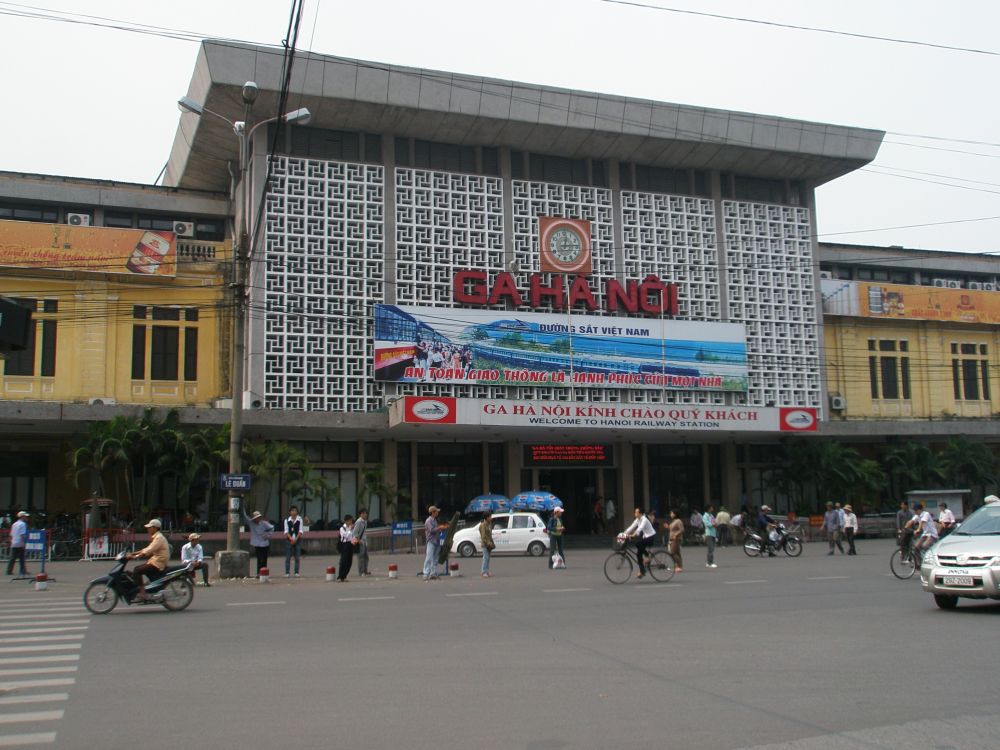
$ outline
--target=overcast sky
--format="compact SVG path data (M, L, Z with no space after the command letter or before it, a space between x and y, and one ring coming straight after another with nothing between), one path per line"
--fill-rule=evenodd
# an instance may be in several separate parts
M994 0L844 0L794 3L780 0L643 0L638 3L981 50L983 54L811 32L690 15L595 0L307 0L298 46L320 53L687 104L886 130L886 140L874 165L818 189L820 240L976 252L1000 252L1000 175L1000 136L996 85L1000 56L1000 4ZM43 7L0 2L0 70L4 71L0 169L152 183L167 159L179 116L175 101L187 91L198 48L196 42L11 14L45 9L44 15L90 14L127 27L146 25L278 45L286 34L291 0L173 0L159 3L112 0L41 0ZM857 231L933 223L938 225L867 232Z

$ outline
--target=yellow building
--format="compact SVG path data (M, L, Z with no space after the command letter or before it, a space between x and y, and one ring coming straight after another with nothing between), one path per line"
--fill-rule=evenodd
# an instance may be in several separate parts
M67 456L74 436L86 432L88 423L135 411L137 407L210 407L228 392L231 319L228 283L232 244L227 240L229 203L226 195L92 180L0 173L0 294L32 309L32 329L26 350L10 353L0 366L0 508L28 507L51 512L76 512L86 491L77 490L66 477Z
M860 439L890 434L934 437L983 435L986 439L997 440L995 419L1000 413L1000 295L997 285L1000 262L992 256L841 245L821 245L821 288L823 297L825 361L832 428L839 422L866 422L856 433Z

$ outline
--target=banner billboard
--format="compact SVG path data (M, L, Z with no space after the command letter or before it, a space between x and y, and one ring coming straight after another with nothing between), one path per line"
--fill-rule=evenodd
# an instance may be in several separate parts
M173 232L76 226L14 221L0 221L0 266L21 268L122 274L140 276L170 277L176 275L176 254L175 237Z
M704 432L815 432L818 427L818 414L816 408L776 407L749 407L697 405L554 402L526 402L497 399L460 399L452 397L407 396L392 404L390 411L390 427L403 424L500 426L572 429L576 428L630 430L678 430Z
M530 385L746 392L749 383L745 328L739 324L505 311L375 305L374 373L377 381L450 384Z
M974 323L1000 324L1000 293L994 291L936 286L911 285L824 279L821 284L824 313L828 315L856 316L879 319L901 319L935 321L951 323Z

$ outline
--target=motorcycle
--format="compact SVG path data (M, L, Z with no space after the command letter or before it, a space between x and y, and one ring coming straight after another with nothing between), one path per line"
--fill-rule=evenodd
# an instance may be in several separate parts
M779 524L770 532L768 540L748 528L744 542L744 553L751 557L761 556L767 552L773 553L782 550L789 556L796 557L802 553L802 544L799 538L788 533L784 524Z
M161 605L171 611L182 611L193 601L194 589L191 580L193 573L192 563L166 568L162 576L144 586L146 598L138 597L139 590L131 576L125 570L127 562L126 552L122 551L115 559L115 565L107 575L94 579L89 585L84 594L84 604L89 611L95 614L105 614L113 611L120 598L130 605Z

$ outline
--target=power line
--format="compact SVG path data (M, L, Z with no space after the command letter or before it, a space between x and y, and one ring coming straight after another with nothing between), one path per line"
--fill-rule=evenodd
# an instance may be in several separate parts
M993 56L1000 56L998 51L948 45L944 44L861 33L751 18L662 6L643 3L632 0L601 0L609 4L635 7L650 10L744 23L840 36L905 45Z

